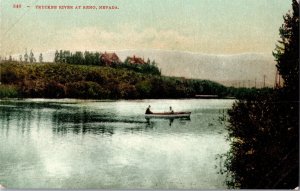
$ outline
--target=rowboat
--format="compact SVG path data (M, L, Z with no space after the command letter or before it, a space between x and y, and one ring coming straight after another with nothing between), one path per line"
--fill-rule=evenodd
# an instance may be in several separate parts
M191 114L191 112L172 112L174 113L168 112L161 112L163 113L159 113L145 114L146 119L147 118L189 118Z

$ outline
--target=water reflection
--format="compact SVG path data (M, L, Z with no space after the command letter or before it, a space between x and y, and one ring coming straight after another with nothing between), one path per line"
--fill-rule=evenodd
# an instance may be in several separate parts
M69 133L80 134L84 134L88 133L97 134L113 135L114 133L115 126L118 126L118 124L143 124L146 122L132 119L126 119L109 114L98 113L94 111L91 111L87 109L80 109L76 108L71 111L61 110L55 111L52 116L52 125L53 133L65 134Z
M114 133L114 129L113 127L109 127L102 125L94 125L83 123L82 124L78 124L64 125L53 126L52 131L54 134L59 135L66 135L70 133L77 134L77 135L80 134L84 135L87 134L100 134L112 136Z
M32 127L32 122L35 122L36 130L38 132L40 131L42 120L46 120L51 119L52 134L67 135L68 133L79 134L102 134L112 136L115 132L115 127L125 127L124 132L146 131L151 130L157 123L166 124L171 128L175 120L178 121L181 126L192 120L189 118L180 118L176 119L172 118L168 119L158 119L144 118L144 116L118 116L110 112L104 112L92 110L87 108L73 107L69 105L59 105L56 103L32 103L16 102L9 106L1 105L0 109L1 113L1 118L2 128L6 130L6 134L8 137L11 120L15 121L17 125L17 132L21 131L21 134L30 134Z
M74 107L58 105L57 103L37 103L13 102L8 105L0 105L1 129L6 131L6 136L9 136L9 127L15 126L17 132L19 132L22 134L30 134L31 130L33 126L32 122L36 122L37 132L40 132L42 116L47 119L51 119L52 132L56 134L60 134L62 135L70 133L79 134L84 134L88 133L97 134L114 135L114 130L113 123L128 123L145 124L145 121L127 118L119 118L112 114L98 113L91 111L87 109L83 109ZM12 125L12 121L17 125Z
M168 125L171 127L174 121L174 120L178 120L181 125L185 125L187 121L190 121L190 118L182 118L176 119L172 118L168 119L156 119L144 118L143 115L137 117L125 116L116 116L115 114L99 112L90 110L85 108L74 108L71 110L60 109L53 112L52 119L52 123L53 133L59 134L63 135L69 133L80 134L84 134L88 133L97 134L113 135L116 128L123 128L124 132L128 132L147 131L155 126L155 122L163 122L168 121Z
M24 135L25 133L30 134L31 127L31 123L33 118L32 111L28 111L24 112L25 111L17 107L0 107L0 114L2 130L6 129L5 130L6 132L6 136L9 136L9 130L12 125L10 124L16 122L17 124L17 129L18 133L21 129L21 134Z
M144 113L144 107L149 101L107 102L80 102L76 104L66 103L60 103L53 101L42 102L26 101L16 101L6 102L0 100L0 181L9 188L90 188L125 189L136 188L147 189L154 188L158 189L223 188L222 182L224 175L218 175L215 166L220 164L215 159L216 154L221 154L227 150L227 144L223 138L225 129L217 123L218 110L214 108L203 109L203 104L192 100L174 100L179 105L191 106L185 110L192 110L193 114L190 119L145 119ZM163 108L172 105L164 100L151 100L151 105L158 104Z
M21 131L21 134L30 134L33 126L35 126L38 133L44 121L51 119L52 134L67 135L68 133L79 134L101 134L111 136L115 133L115 128L123 128L125 132L147 131L153 129L153 127L159 123L164 126L166 121L170 128L176 120L180 125L184 125L192 119L188 118L183 118L157 119L145 118L142 114L138 116L127 116L117 115L111 111L93 110L87 107L79 107L73 104L62 104L54 102L12 102L6 103L2 101L2 105L0 107L2 128L5 128L8 137L11 120L15 121L17 125L17 132ZM31 124L35 121L35 125Z
M164 118L158 119L146 117L146 119L145 117L148 126L152 126L150 125L154 123L151 122L156 121L166 121L170 122L168 123L170 127L171 127L174 121L175 120L180 121L178 122L182 125L186 125L187 122L192 120L189 118Z

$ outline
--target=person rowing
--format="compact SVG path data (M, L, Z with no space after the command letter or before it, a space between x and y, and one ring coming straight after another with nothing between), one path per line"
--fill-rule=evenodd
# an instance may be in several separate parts
M173 114L174 112L171 106L169 107L170 111L169 112Z
M150 104L146 110L145 114L153 114L153 113L150 109L151 107Z

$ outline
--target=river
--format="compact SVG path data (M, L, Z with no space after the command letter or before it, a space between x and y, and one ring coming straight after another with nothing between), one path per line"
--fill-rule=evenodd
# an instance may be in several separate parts
M225 176L218 173L222 161L216 159L218 154L226 153L229 148L229 143L226 139L227 132L224 126L219 121L223 111L231 107L234 100L210 99L142 100L130 100L108 101L65 99L29 99L19 100L9 99L0 101L0 183L8 188L24 188L97 189L225 189ZM170 105L176 111L192 111L190 119L151 119L147 121L144 116L144 112L149 104L153 111L167 111Z

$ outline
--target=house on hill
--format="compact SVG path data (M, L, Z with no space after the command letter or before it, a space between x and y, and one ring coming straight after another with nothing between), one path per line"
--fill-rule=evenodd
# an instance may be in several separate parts
M127 59L126 60L128 64L146 64L146 62L144 61L145 60L139 57L136 57L134 54L133 57L127 57Z
M117 55L116 53L108 53L106 52L100 56L100 59L102 63L106 65L119 64L121 63L121 61Z

